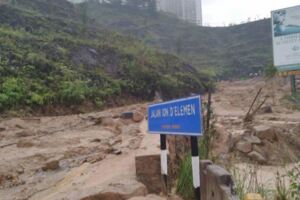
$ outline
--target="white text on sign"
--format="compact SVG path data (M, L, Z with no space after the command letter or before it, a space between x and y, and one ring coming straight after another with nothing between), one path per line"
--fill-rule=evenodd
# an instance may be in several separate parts
M154 118L171 117L178 117L187 116L196 115L196 105L194 104L186 104L188 105L175 106L171 106L171 107L154 110L151 113L151 114L150 118Z

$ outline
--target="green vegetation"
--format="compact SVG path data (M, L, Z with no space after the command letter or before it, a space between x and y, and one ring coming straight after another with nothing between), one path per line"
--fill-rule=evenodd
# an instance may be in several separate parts
M80 12L70 3L64 0L55 0L51 1L41 0L16 0L12 2L0 4L0 51L1 55L0 60L0 111L15 110L22 108L33 109L48 106L60 105L65 108L90 102L95 106L115 105L128 99L150 100L154 97L155 91L160 91L168 98L200 92L206 90L206 83L209 78L204 74L199 73L195 68L183 62L177 57L170 54L162 53L155 49L146 47L143 43L129 37L107 30L88 17L86 12Z
M300 110L300 93L299 92L289 95L286 96L282 99L288 102L288 107L292 109L295 109Z
M276 177L275 185L275 189L270 189L269 184L263 182L259 178L258 172L259 170L258 166L253 166L242 169L232 168L231 172L233 176L235 184L235 190L240 199L244 199L244 196L248 193L257 193L261 195L265 199L288 200L300 200L300 168L299 164L295 164L295 165L292 169L287 171L287 173L280 173L278 172L273 176Z
M255 193L260 194L263 198L264 199L273 199L271 198L273 195L271 190L267 188L267 185L263 183L258 174L259 167L257 166L250 166L244 169L231 168L231 173L233 177L235 185L235 189L237 196L238 194L239 199L244 199L245 195L249 193Z
M264 74L266 78L272 78L276 75L277 71L277 69L278 68L274 67L274 65L268 65L264 70Z
M181 163L179 171L179 175L177 187L177 193L181 195L180 196L187 200L192 199L194 199L194 189L193 182L192 169L192 165L191 154L187 154L185 157L185 158Z
M292 199L296 200L300 200L300 164L298 164L288 172L288 176L290 181L289 191L292 198Z
M271 28L269 19L262 20L245 24L228 27L201 27L181 21L170 15L159 13L155 14L140 7L128 6L124 6L113 4L101 4L96 1L89 0L86 7L82 4L76 7L86 9L89 16L103 25L103 26L120 32L142 41L148 45L159 48L167 52L175 54L186 60L194 66L201 70L213 70L216 75L221 78L246 77L251 73L263 73L264 67L272 63L271 34Z

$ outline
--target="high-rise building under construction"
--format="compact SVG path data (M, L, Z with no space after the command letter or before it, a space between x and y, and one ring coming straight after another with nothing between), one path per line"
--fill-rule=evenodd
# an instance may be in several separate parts
M174 14L175 15L179 18L181 19L201 26L202 24L202 9L201 0L156 0L157 2L157 7L158 11L161 11Z

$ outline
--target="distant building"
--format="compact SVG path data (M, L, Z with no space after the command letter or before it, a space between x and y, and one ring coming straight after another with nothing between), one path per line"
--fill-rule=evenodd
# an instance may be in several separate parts
M201 0L156 0L157 2L157 10L165 12L174 14L176 16L180 19L202 26L202 7Z

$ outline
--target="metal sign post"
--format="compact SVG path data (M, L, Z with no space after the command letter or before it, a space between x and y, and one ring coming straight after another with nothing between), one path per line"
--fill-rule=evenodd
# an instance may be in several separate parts
M164 181L167 187L167 175L168 177L167 160L166 135L176 135L191 136L192 167L193 179L193 185L194 187L196 200L201 200L200 187L200 175L198 143L198 136L202 136L203 133L202 128L202 117L201 100L200 96L194 96L187 98L181 99L150 105L149 104L148 111L148 132L151 134L160 134L161 150L161 173L163 177Z
M162 177L164 181L166 189L167 192L168 190L168 181L167 183L168 177L168 167L167 152L166 139L166 135L162 135L161 133L160 137L160 141L161 155L161 171Z
M191 139L191 144L192 162L192 167L193 179L193 183L195 195L196 200L201 200L200 185L200 166L199 162L200 162L199 156L198 145L198 137L194 136L192 136Z

